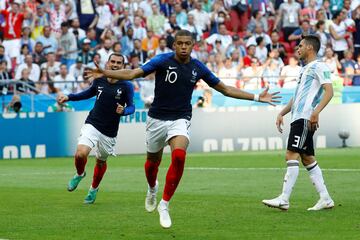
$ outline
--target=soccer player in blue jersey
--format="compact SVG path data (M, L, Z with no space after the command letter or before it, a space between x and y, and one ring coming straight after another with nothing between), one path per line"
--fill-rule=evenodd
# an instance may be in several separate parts
M203 79L210 86L227 96L240 99L244 99L265 102L273 105L279 97L276 93L268 93L268 89L264 90L260 95L252 94L233 87L227 86L216 77L204 64L197 60L190 57L190 55L194 45L194 41L191 33L185 30L179 30L176 35L174 45L175 53L169 53L157 55L141 67L133 70L122 70L116 71L104 70L99 68L87 71L87 77L92 78L96 78L105 76L121 80L138 78L156 72L155 89L154 101L149 109L146 130L147 154L147 159L145 163L145 172L148 183L148 190L145 201L145 207L148 212L154 211L156 207L156 196L158 189L157 175L159 165L161 161L164 147L169 143L171 150L171 163L166 176L166 181L162 199L158 205L157 209L160 216L160 225L165 228L168 228L172 225L169 213L169 202L173 195L179 183L183 173L186 153L189 142L189 135L190 121L192 114L191 97L196 83L199 79Z
M319 201L312 207L307 209L310 211L315 211L334 207L334 202L329 194L323 179L322 172L314 156L313 136L318 127L319 115L332 98L333 94L333 90L330 75L330 70L327 64L317 59L317 54L320 48L320 42L317 36L308 35L299 43L298 54L305 64L300 73L297 87L295 91L294 96L279 114L276 123L278 129L282 134L283 116L291 111L292 117L286 155L287 169L284 179L282 193L276 198L262 201L265 205L284 210L288 210L290 205L289 201L292 190L296 182L299 172L299 158L308 171L310 178L320 196Z
M118 130L120 117L134 113L135 107L133 102L134 90L132 83L128 81L120 81L111 78L101 77L93 81L90 87L86 90L77 94L61 95L57 98L59 103L63 103L69 101L78 101L96 96L96 100L93 108L90 112L81 131L75 155L75 165L77 172L69 182L67 187L68 191L74 191L80 182L86 175L85 166L87 162L87 158L91 150L96 147L96 164L94 170L93 180L87 195L83 203L91 204L94 203L99 187L100 182L105 174L107 167L106 161L108 157L113 154ZM110 70L118 70L124 68L124 56L114 53L109 56L106 68Z

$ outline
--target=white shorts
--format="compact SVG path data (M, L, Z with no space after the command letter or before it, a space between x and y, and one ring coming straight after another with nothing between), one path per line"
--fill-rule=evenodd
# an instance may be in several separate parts
M184 119L180 119L172 121L170 120L166 121L152 118L148 116L146 124L146 139L147 151L151 153L157 152L167 145L170 139L175 136L184 136L190 141L189 133L191 124L189 120Z
M82 127L81 131L80 136L78 139L78 145L85 145L91 148L92 150L95 146L96 148L96 158L100 160L106 161L108 156L110 155L114 155L114 149L116 142L116 137L114 138L109 137L105 135L98 131L95 127L90 124L86 124Z

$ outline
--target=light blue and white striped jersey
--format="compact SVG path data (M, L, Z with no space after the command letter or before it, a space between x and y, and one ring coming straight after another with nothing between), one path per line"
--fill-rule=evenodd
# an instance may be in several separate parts
M330 74L330 70L327 65L323 62L319 60L314 60L306 65L301 69L300 74L298 80L298 84L294 94L292 107L291 111L292 115L292 122L293 122L299 119L305 119L309 120L312 113L315 107L319 104L323 90L322 85L326 83L331 83Z

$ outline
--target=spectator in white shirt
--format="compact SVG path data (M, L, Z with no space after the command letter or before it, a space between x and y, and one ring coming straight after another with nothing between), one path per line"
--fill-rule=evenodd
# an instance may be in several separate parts
M206 39L206 42L209 44L213 45L214 48L215 46L215 41L217 40L221 40L222 46L225 50L232 42L232 38L227 32L227 30L225 24L219 24L219 33L212 34L209 38Z
M333 15L333 23L331 24L329 29L330 31L331 38L332 48L334 51L338 56L339 60L343 59L344 55L344 51L345 51L349 48L348 45L347 40L350 36L351 35L347 32L346 27L344 20L346 19L346 10L343 10L339 12L335 12Z
M155 53L156 55L166 53L172 52L170 51L172 50L167 47L167 42L165 38L160 38L159 41L159 46L155 51Z
M268 52L268 51L266 47L265 41L263 37L259 37L256 39L257 47L256 45L255 55L259 60L261 64L264 64L267 58Z
M71 28L68 30L71 32L76 36L77 36L77 40L79 41L81 39L86 38L86 32L82 29L80 27L80 22L78 18L74 18L71 23ZM77 31L77 35L76 33Z
M238 75L239 71L238 67L233 65L232 63L232 59L230 58L226 58L225 62L224 60L224 65L219 69L218 76L226 85L234 87L238 87L237 83L238 81Z
M103 48L102 48L97 52L100 56L101 60L100 65L102 67L104 67L109 57L113 52L112 47L112 41L109 39L105 39L103 44Z
M288 88L286 89L292 88L296 88L297 84L297 80L301 70L301 68L298 64L298 60L294 57L293 56L289 58L289 65L284 66L281 71L280 86L281 84L283 88Z
M46 69L51 79L54 79L55 75L59 73L60 69L60 67L61 63L56 61L56 57L54 53L53 52L49 52L48 54L47 52L46 59L47 60L45 63L41 64L41 69Z
M69 71L69 75L73 78L73 80L77 81L81 81L83 80L83 76L84 70L83 60L81 56L80 56L76 59L76 63L71 66Z
M251 66L244 69L243 70L243 88L247 90L253 90L260 89L261 87L261 78L263 74L263 69L259 64L259 62L257 58L251 58Z
M341 69L341 64L339 60L338 55L333 52L332 48L328 47L325 51L325 58L324 56L323 60L328 66L331 72L335 74L338 74L338 70Z
M141 26L141 18L137 16L134 18L134 22L133 31L134 29L133 38L136 39L142 39L146 37L146 30L145 28Z
M25 63L19 65L16 71L15 78L17 80L21 78L21 74L23 69L28 69L30 73L29 78L31 80L35 82L36 82L39 80L40 74L40 69L38 65L34 63L33 64L33 59L31 54L27 54L25 57Z
M188 20L186 25L181 26L182 29L190 31L193 35L193 36L196 41L200 41L203 34L202 30L198 27L195 24L194 20L194 16L192 14L188 14Z
M96 11L98 15L98 18L96 26L97 39L99 39L101 35L105 28L111 27L111 26L113 15L111 12L109 5L108 6L105 2L105 0L97 0L97 4Z
M188 13L194 16L195 24L203 31L208 31L210 28L210 15L202 9L202 3L199 1L195 1L194 3L195 9L192 10Z
M71 82L74 81L73 77L69 75L67 69L66 64L61 64L60 69L60 74L55 76L54 81L54 86L58 91L62 92L67 95L73 92L73 89L75 89L78 87Z
M146 18L152 15L152 10L151 6L153 2L153 0L144 0L140 2L139 7L140 8L143 10L144 14L144 15Z
M256 43L256 39L259 37L263 37L265 41L265 45L272 44L272 42L270 36L264 32L263 28L261 24L256 24L255 31L255 32L247 41L246 45L247 47L251 45L257 45Z

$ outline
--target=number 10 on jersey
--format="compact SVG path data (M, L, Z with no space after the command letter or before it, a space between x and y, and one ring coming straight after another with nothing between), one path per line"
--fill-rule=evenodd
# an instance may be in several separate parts
M167 82L172 83L176 82L177 78L177 73L175 71L171 71L171 72L168 70L166 70L167 72L165 80L165 82L169 81Z

